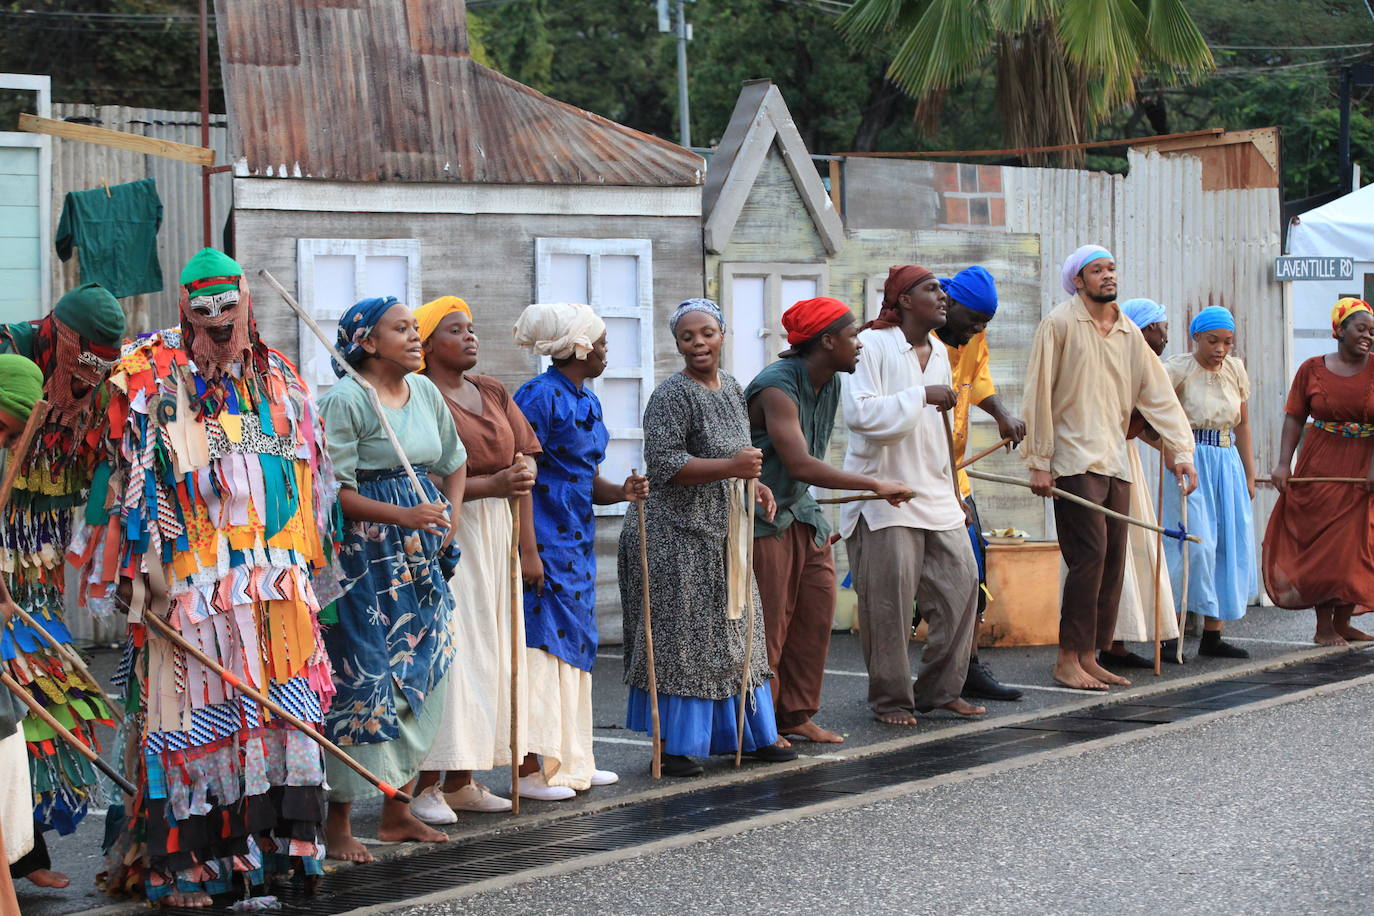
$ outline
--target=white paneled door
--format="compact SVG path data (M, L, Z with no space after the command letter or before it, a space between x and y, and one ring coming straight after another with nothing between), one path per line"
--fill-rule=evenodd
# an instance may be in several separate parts
M825 264L748 263L727 263L721 265L722 306L728 326L726 368L743 388L786 347L786 336L781 325L781 314L795 302L827 294L827 268Z

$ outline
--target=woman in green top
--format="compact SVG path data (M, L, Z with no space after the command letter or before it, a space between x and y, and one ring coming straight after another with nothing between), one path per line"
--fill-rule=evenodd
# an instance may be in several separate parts
M363 388L349 377L339 382L319 400L344 517L350 522L339 557L345 592L337 603L337 620L324 629L336 693L326 718L326 734L386 783L407 787L417 774L443 717L444 680L453 654L452 599L447 582L457 563L457 550L452 545L465 486L466 454L442 395L426 377L413 373L424 364L415 314L391 297L359 301L340 321L337 349L377 390L394 431L426 494L423 502L416 496ZM368 862L372 857L350 831L351 803L377 790L331 758L327 775L331 787L326 836L329 857ZM415 819L405 804L386 799L378 834L380 840L438 842L448 837ZM442 481L443 494L434 486L431 476Z

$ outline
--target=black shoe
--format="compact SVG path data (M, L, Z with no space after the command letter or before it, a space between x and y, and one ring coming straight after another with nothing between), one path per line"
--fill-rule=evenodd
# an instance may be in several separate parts
M1179 661L1178 650L1178 639L1170 639L1161 642L1161 657L1163 662L1167 664L1183 664L1188 659L1184 656L1183 661Z
M965 683L961 692L964 697L1008 702L1019 700L1023 697L1023 691L998 682L987 667L976 658L970 660Z
M791 761L799 758L796 750L790 747L785 748L774 745L767 745L744 753L744 756L766 763L778 763Z
M1121 654L1099 650L1097 658L1098 664L1110 670L1141 669L1153 669L1153 662L1135 653L1128 650Z
M1250 655L1247 650L1226 642L1221 637L1220 633L1216 631L1204 631L1202 639L1197 654L1212 657L1242 659L1248 659Z
M705 772L703 766L691 757L683 755L674 755L664 753L661 759L661 772L663 776L672 777L692 777L701 775Z

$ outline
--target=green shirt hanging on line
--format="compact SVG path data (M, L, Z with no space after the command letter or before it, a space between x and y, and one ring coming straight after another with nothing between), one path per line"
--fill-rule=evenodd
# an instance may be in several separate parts
M162 222L163 207L153 178L143 180L110 186L108 193L105 188L69 192L65 197L56 237L57 254L62 261L70 259L74 247L79 249L81 283L97 283L119 298L163 290L163 278L157 254L157 234Z

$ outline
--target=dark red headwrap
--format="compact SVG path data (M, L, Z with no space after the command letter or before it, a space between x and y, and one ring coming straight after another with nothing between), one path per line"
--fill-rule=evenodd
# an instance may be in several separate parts
M864 327L879 329L899 326L901 322L898 300L899 296L918 284L934 277L934 273L925 267L917 265L895 265L890 268L888 277L884 284L884 294L881 309L877 318L867 323Z

